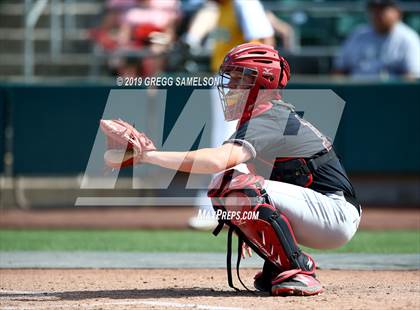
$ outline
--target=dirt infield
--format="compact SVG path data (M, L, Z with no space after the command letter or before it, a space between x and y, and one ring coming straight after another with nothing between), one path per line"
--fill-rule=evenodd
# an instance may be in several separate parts
M415 309L420 307L420 271L334 271L318 270L318 277L325 286L325 292L320 295L311 297L273 297L260 293L256 295L246 292L238 293L228 288L226 283L225 270L219 269L214 270L154 269L85 269L68 270L52 269L2 269L0 273L0 308L5 309L152 309L190 308L201 309L300 309ZM252 277L257 270L243 269L242 277L247 285L252 286Z
M133 207L103 208L78 208L37 209L30 210L14 209L6 209L0 210L0 228L86 228L91 229L95 228L134 229L184 229L188 227L188 219L197 213L197 208L177 207L145 207L137 208ZM382 230L383 229L420 229L420 208L402 208L397 206L394 208L364 208L362 219L360 225L360 229Z

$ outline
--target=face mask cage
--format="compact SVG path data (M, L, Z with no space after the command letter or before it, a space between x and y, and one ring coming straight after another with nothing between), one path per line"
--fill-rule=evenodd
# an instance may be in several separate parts
M249 93L251 88L255 86L258 74L258 70L241 66L222 66L219 72L220 79L217 87L218 89L226 121L240 119L245 108Z

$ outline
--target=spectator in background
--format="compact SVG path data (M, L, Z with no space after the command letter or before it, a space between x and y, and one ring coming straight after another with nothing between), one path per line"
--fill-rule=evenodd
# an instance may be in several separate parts
M136 6L137 2L136 0L107 0L105 4L105 12L103 16L99 26L91 30L90 35L93 40L106 51L111 51L118 47L118 39L123 18L126 12Z
M279 18L272 11L265 11L265 18L263 15L264 9L259 0L215 0L211 1L203 0L188 0L194 3L202 3L201 7L192 19L189 27L183 37L183 41L190 47L194 54L195 49L199 51L204 40L210 32L214 32L215 44L215 55L219 54L218 49L227 45L226 52L235 45L228 40L234 40L239 42L256 41L266 44L275 45L274 33L281 40L281 48L285 50L293 50L295 43L295 35L293 27ZM218 67L212 64L213 72ZM218 63L214 59L211 63ZM218 60L221 58L216 56Z
M357 78L386 78L399 76L411 79L420 77L420 44L419 35L401 21L401 11L396 1L390 0L372 0L367 3L370 25L363 26L353 32L344 44L340 53L335 62L337 73L347 74Z
M113 74L121 76L149 76L157 74L163 69L164 63L164 59L163 55L174 41L176 24L179 16L179 0L108 0L106 3L106 13L99 27L91 31L91 35L95 42L111 55L109 62L109 66Z
M211 1L203 0L200 7L191 18L188 26L185 32L182 36L181 41L189 48L191 53L194 54L201 50L206 37L217 27L220 12L217 4L215 1Z
M132 8L125 13L121 27L119 38L119 45L122 47L128 47L132 50L143 50L147 52L140 62L136 56L126 58L124 64L120 70L119 75L124 76L152 76L162 71L164 67L165 60L162 56L174 42L176 25L179 15L179 8L180 4L178 0L143 0L138 2L140 6Z
M279 38L281 42L281 49L284 50L289 51L293 51L295 48L295 33L293 27L284 21L279 18L271 11L266 11L266 15L272 26L276 35L276 41L278 37Z
M216 40L211 61L211 68L213 72L217 72L225 56L229 50L238 45L247 42L257 41L266 44L274 46L275 42L274 37L274 31L266 15L263 7L259 0L250 0L246 1L236 0L217 0L220 13L216 30Z

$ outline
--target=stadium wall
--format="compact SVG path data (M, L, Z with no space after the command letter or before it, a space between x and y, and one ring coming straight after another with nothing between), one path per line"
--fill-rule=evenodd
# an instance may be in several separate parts
M0 123L4 124L5 103L11 107L14 136L13 144L14 156L13 170L15 175L33 174L37 175L62 174L76 174L84 171L98 127L98 122L102 115L111 87L99 86L34 86L3 84L0 89ZM420 97L420 85L416 83L410 84L395 84L346 85L342 84L292 84L290 88L301 89L331 89L347 102L335 142L336 146L348 171L352 173L420 173L420 146L417 135L420 131L420 123L418 119L420 112L418 101ZM3 151L4 141L4 129L0 135L0 155ZM169 98L178 98L176 88Z
M4 173L4 158L5 138L5 100L4 96L5 96L4 90L0 89L0 175Z
M14 133L11 143L14 155L13 167L14 187L8 189L11 197L18 197L18 202L2 203L6 205L43 206L65 206L72 205L81 192L78 178L85 170L98 128L110 90L116 87L92 84L64 86L46 85L7 84L0 84L0 157L4 156L5 135L4 126L6 117L11 119ZM405 84L399 83L375 84L290 84L290 89L331 89L347 102L335 141L335 145L362 201L371 204L378 204L420 206L420 194L418 190L420 183L420 146L418 142L420 106L417 101L420 96L420 83ZM175 122L177 115L182 109L182 101L187 101L189 91L194 89L179 88L170 90L167 98L177 98L181 105L170 105L167 112L174 118L168 123ZM0 175L5 172L3 159L0 166ZM4 188L0 193L5 197Z

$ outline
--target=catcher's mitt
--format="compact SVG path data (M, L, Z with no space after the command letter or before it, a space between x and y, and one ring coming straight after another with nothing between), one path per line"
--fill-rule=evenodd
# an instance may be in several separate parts
M121 168L137 164L141 161L144 152L156 150L156 148L151 140L143 133L138 131L131 125L119 119L117 120L100 120L100 126L107 138L107 150L104 155L104 158L106 165L112 168Z

